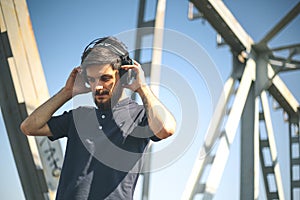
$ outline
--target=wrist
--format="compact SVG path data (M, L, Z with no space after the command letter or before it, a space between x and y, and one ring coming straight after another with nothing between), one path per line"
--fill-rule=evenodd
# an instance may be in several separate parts
M150 90L149 86L145 84L144 85L140 85L142 86L140 87L135 91L141 96L142 96L149 90Z
M57 93L59 94L67 101L71 99L73 96L73 91L68 89L64 87Z

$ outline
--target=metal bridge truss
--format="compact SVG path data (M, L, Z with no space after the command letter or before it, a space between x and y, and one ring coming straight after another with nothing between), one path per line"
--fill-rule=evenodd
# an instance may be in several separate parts
M230 147L236 135L239 123L241 127L241 162L240 199L258 199L259 179L259 162L261 166L267 199L285 199L280 170L280 166L276 146L267 94L272 96L287 115L287 120L289 124L290 178L291 199L295 199L300 190L300 159L299 120L299 104L285 84L278 75L279 72L300 69L300 62L294 59L295 55L299 54L300 44L269 49L267 43L292 20L300 13L300 2L256 45L251 38L238 23L222 1L206 0L190 0L189 18L194 19L201 16L210 23L218 33L218 40L230 46L233 56L233 70L231 75L224 85L224 92L213 115L210 128L196 160L184 192L181 199L192 199L197 196L203 199L212 199L219 185L230 151ZM272 53L284 50L291 50L287 58L276 57Z

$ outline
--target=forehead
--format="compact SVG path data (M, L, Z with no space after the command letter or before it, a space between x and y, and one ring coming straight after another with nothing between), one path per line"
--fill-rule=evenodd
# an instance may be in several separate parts
M86 68L87 75L90 76L98 76L104 74L114 74L116 70L114 70L110 64L105 64L103 65L91 65Z

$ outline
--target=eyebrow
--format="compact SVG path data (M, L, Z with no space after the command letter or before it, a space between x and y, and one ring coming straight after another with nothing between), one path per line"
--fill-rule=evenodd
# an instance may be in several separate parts
M113 75L109 74L104 74L97 77L95 77L87 75L86 74L87 78L96 78L107 77L111 77L112 79Z

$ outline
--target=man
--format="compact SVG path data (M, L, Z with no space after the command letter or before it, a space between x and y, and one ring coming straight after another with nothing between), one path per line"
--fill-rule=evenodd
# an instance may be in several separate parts
M152 92L145 82L144 72L138 63L130 59L125 45L114 37L106 37L94 41L87 46L82 56L81 66L73 69L64 86L60 91L29 115L22 123L20 127L24 134L34 136L48 136L51 141L64 137L68 137L64 162L59 183L56 199L70 199L74 200L93 199L132 199L135 187L142 164L142 159L150 140L157 141L167 138L175 132L176 122L172 115ZM64 113L59 116L52 116L62 105L75 96L88 92L92 92L96 108L86 107L80 107ZM123 88L127 88L135 92L141 97L143 105L139 105L124 95Z

